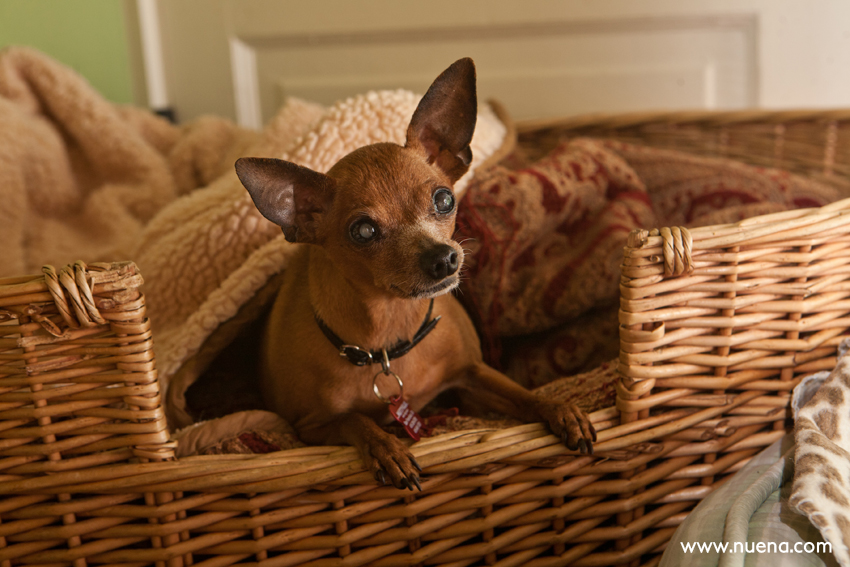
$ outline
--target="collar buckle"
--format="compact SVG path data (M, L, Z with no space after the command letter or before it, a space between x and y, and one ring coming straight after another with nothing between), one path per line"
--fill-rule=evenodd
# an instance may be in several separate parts
M390 375L389 361L401 357L407 353L431 332L439 320L440 316L431 319L434 300L431 299L425 319L411 341L400 341L396 346L389 350L385 347L379 351L370 351L355 345L347 344L327 326L314 311L314 318L320 330L338 351L339 356L358 366L364 366L376 363L381 363L384 375Z
M355 345L344 344L340 346L339 352L339 356L348 360L353 364L357 366L364 366L372 364L374 361L372 355L369 351Z

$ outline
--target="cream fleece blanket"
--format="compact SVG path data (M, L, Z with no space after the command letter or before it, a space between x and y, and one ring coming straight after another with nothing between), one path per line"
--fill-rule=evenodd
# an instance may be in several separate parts
M232 326L209 341L222 324L233 319L284 265L295 245L284 242L280 228L261 217L236 177L232 164L239 156L278 157L324 172L345 154L362 145L384 141L403 143L407 125L421 96L403 90L374 92L343 101L330 108L290 98L262 133L245 130L222 118L206 117L179 128L141 109L120 107L106 101L72 70L27 47L0 51L0 207L0 277L38 272L43 263L63 265L78 260L134 260L145 277L148 312L154 325L158 366L164 391L181 367L179 388L169 398L178 408L170 416L172 429L186 424L182 393L239 327ZM490 107L481 107L472 147L474 158L470 172L456 186L461 191L481 162L510 150L506 127ZM255 315L243 309L243 318Z
M76 260L131 259L141 231L159 210L180 196L206 184L232 168L233 161L260 135L239 128L226 120L208 117L179 129L145 110L111 104L73 71L32 49L16 47L0 51L0 234L0 277L39 272L43 263L62 265Z

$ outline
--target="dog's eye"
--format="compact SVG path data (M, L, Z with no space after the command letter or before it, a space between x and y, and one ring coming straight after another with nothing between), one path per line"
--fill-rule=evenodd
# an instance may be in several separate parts
M440 188L434 193L433 200L434 206L436 211L441 214L447 214L454 210L455 204L454 194L447 188Z
M373 240L377 234L377 228L368 220L359 220L352 224L350 228L350 233L353 240L358 243L364 244Z

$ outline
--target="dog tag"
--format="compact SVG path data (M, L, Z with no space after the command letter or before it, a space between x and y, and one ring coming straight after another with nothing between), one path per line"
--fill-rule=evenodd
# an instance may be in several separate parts
M410 407L407 401L403 400L399 395L390 400L389 410L394 419L404 427L406 432L412 439L416 441L420 440L421 435L427 435L424 426L422 418Z

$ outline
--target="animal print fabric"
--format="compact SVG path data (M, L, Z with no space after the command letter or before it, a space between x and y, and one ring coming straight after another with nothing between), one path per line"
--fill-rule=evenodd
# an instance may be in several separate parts
M819 529L825 540L831 543L833 553L842 567L850 567L850 356L846 355L846 340L841 356L834 370L810 399L799 410L795 418L795 471L790 504L807 517Z

